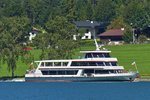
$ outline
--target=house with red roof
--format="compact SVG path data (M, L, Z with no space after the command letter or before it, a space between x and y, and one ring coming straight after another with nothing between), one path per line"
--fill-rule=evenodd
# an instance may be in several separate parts
M123 41L124 29L123 28L121 29L114 29L108 30L98 35L99 36L101 40L107 40L109 42L115 42L113 43L117 42L115 43L120 42L122 42Z

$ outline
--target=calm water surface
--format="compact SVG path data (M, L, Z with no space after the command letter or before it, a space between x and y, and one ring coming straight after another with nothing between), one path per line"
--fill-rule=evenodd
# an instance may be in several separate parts
M108 82L98 83L35 83L17 82L0 82L0 100L150 100L150 82L131 82L133 83L127 82L116 82L112 83Z

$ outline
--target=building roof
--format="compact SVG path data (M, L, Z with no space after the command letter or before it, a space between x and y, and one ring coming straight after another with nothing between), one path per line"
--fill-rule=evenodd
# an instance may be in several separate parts
M76 21L72 22L78 27L83 28L89 28L100 27L104 27L104 23L95 21L91 21L87 20L88 21Z
M100 36L123 36L124 34L123 35L123 30L119 29L112 29L110 30L109 30L98 35L98 36L102 37Z

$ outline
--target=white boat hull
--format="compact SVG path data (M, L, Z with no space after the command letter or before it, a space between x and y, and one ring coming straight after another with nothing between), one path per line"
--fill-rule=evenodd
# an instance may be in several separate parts
M134 80L138 75L138 73L126 73L122 74L116 74L104 75L88 76L80 76L64 77L53 77L39 76L37 77L33 76L29 76L25 77L25 81L28 82L92 82L107 81L134 81Z

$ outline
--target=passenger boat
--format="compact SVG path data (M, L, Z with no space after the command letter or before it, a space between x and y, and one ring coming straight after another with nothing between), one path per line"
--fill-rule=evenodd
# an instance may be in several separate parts
M83 58L79 59L61 60L47 60L35 61L36 64L37 62L37 68L34 70L28 71L25 76L25 81L30 82L89 82L108 81L134 81L135 79L138 75L139 74L138 71L131 71L129 72L125 71L123 66L120 66L116 63L118 62L117 58L114 58L110 56L111 51L105 50L97 50L93 51L81 51L80 53L84 54Z

